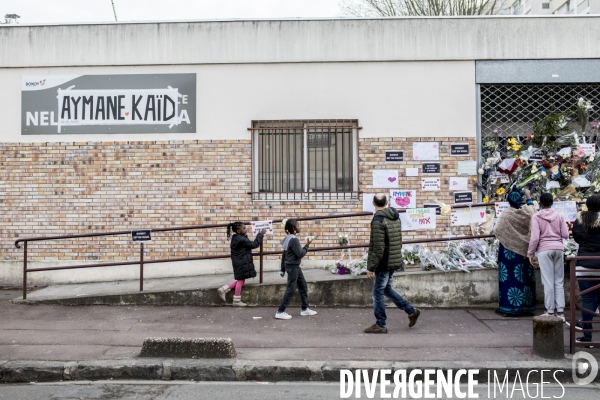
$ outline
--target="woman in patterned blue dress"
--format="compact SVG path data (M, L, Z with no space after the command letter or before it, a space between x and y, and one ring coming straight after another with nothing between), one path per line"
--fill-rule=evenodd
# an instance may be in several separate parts
M508 200L510 207L501 214L494 230L495 235L500 242L498 259L499 297L499 306L496 312L504 316L531 315L536 310L536 273L527 256L531 226L531 218L535 213L529 191L514 190L509 193Z

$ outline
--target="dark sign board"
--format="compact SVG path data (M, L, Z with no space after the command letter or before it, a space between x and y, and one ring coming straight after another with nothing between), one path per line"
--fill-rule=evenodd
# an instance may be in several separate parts
M144 229L142 230L133 230L132 233L132 240L135 242L147 242L151 241L151 230L149 229Z
M529 159L531 161L542 161L544 157L544 153L540 150L536 150L538 149L534 150Z
M455 204L466 203L472 203L473 201L473 196L472 192L455 192L454 195L454 202Z
M425 174L439 174L441 171L441 167L439 162L435 163L423 163L422 166L422 172Z
M441 215L441 207L437 204L429 204L425 203L424 205L423 203L423 208L435 208L436 210L436 215L439 216Z
M459 143L455 144L451 144L451 155L456 156L468 156L469 154L469 144L467 143Z
M391 162L404 161L404 158L403 151L385 151L385 161L387 162Z

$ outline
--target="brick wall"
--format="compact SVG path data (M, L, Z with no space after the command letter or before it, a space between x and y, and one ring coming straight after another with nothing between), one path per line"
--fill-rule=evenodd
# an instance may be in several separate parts
M22 260L22 251L13 247L16 238L94 233L142 228L162 228L189 225L222 223L236 220L271 219L362 211L362 200L320 201L252 201L248 193L251 189L251 143L244 140L217 141L91 142L0 144L1 191L0 195L1 215L2 259L7 261ZM452 193L448 192L448 178L456 175L457 161L476 157L475 138L439 138L435 139L403 138L360 138L359 143L359 190L373 193L371 170L398 168L402 189L417 189L419 206L435 198L448 203L453 203ZM139 248L126 236L29 243L29 260L79 260L83 261L137 259ZM146 259L201 256L229 251L224 228L209 230L154 234L152 243L146 245ZM420 177L404 177L404 167L421 167L421 162L385 163L385 150L404 150L405 160L412 160L412 143L416 140L438 141L441 145L442 192L420 192ZM368 240L368 216L350 219L302 222L303 234L319 235L316 245L327 246L336 245L338 232L349 233L352 244ZM447 234L448 217L439 217L438 230L406 234L406 238L422 238ZM450 157L449 142L470 142L470 157ZM265 250L277 250L284 231L276 226L275 234L267 240ZM312 259L333 258L339 252L310 255Z

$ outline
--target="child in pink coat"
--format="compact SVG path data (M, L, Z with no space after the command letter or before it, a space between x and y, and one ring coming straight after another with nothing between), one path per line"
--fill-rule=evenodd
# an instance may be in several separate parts
M534 258L536 251L544 289L544 301L547 312L541 316L554 316L556 310L556 315L565 321L564 314L565 301L564 286L564 248L562 239L567 239L569 235L566 223L562 215L552 208L553 198L550 193L543 193L540 198L541 210L532 217L530 244L528 250L528 256L534 266Z

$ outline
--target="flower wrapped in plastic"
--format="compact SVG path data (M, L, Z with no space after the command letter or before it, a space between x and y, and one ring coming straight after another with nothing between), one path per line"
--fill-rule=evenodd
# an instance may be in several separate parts
M368 252L365 252L361 258L357 260L353 260L347 265L350 269L351 274L354 276L362 275L366 274L367 270L367 264Z
M420 246L415 246L407 245L402 248L404 263L408 265L416 265L421 263L420 257L419 256Z
M344 234L340 234L338 237L338 242L340 246L347 246L349 243L349 239L348 235Z

